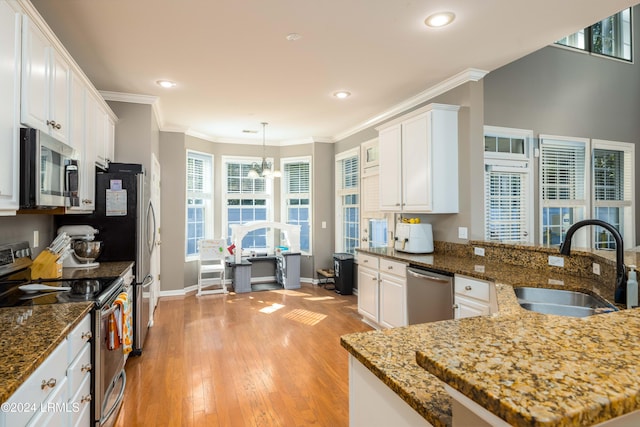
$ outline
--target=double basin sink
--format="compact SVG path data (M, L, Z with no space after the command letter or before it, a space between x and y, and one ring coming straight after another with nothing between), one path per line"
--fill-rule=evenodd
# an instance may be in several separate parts
M550 314L574 317L583 317L619 310L614 306L599 297L581 292L557 289L528 287L518 287L514 289L520 305L525 309L545 314Z

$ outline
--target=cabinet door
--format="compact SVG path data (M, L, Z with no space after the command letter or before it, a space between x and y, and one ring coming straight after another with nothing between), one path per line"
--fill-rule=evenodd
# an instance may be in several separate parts
M0 150L2 154L0 158L0 209L6 214L19 208L19 115L19 80L21 63L19 63L20 53L20 15L12 8L8 2L0 2L0 64L4 64L0 68L0 121Z
M430 177L432 172L431 151L428 141L429 123L430 113L424 113L402 123L402 156L403 210L409 212L426 212L432 210L431 197L431 186Z
M379 321L381 325L391 328L403 326L407 326L406 305L406 282L403 278L382 274L380 276L380 317Z
M49 133L49 126L47 125L50 95L49 65L50 45L48 40L39 28L25 15L23 19L22 60L22 74L21 119L23 124L40 130Z
M50 122L51 135L55 138L65 143L69 143L70 137L70 110L69 106L70 102L70 92L71 72L69 64L51 48L49 48L50 54L51 76L50 74L51 83L50 106L49 118Z
M97 154L98 150L96 137L98 130L96 129L97 125L97 117L98 103L90 94L85 91L85 136L83 166L83 182L86 187L85 198L80 201L82 210L95 210L95 167L97 159Z
M115 121L107 114L106 126L105 133L105 155L107 162L113 162L115 158Z
M456 319L470 317L474 317L479 316L486 315L490 314L490 307L488 303L477 300L472 299L456 294L455 297L455 306L456 304L455 317Z
M379 180L380 202L380 209L387 211L400 211L402 207L401 158L402 129L399 124L389 128L381 130L379 134L379 152L380 156L379 165Z
M378 322L378 290L379 286L378 279L378 275L376 271L358 266L358 309L359 313L375 322Z

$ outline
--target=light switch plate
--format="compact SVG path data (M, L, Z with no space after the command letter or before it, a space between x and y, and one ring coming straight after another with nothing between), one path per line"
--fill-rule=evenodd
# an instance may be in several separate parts
M466 227L459 227L458 230L458 238L463 239L468 239L468 228Z
M34 230L33 233L33 247L35 248L39 247L39 232L38 230Z

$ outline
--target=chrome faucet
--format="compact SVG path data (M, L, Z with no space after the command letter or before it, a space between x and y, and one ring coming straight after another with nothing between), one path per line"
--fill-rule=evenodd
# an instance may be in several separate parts
M616 303L626 303L626 283L627 281L624 263L624 250L622 237L617 229L610 224L601 220L595 219L589 219L575 222L567 231L565 238L560 247L560 253L568 257L570 254L571 241L574 233L580 228L584 226L593 225L599 226L609 231L615 240L616 248L616 254L617 276L614 299Z

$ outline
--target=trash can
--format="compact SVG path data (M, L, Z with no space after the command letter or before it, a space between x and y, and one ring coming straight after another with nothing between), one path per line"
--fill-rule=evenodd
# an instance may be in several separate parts
M351 295L353 288L353 273L354 255L347 253L333 253L334 267L334 272L335 292L344 295Z

